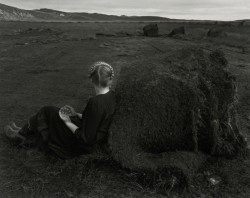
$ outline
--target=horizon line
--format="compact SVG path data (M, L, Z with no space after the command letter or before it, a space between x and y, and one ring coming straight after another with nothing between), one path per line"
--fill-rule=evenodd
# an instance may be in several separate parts
M60 9L48 8L44 7L31 9L22 8L10 5L4 4L0 2L0 4L17 9L28 11L41 11L42 13L42 9L52 10L54 11L68 13L79 13L96 14L100 14L109 16L113 16L122 17L122 16L129 17L157 17L162 18L168 20L174 20L191 21L208 21L229 22L246 21L250 20L250 18L245 18L232 20L210 19L199 19L191 18L187 19L179 18L171 18L163 16L155 15L127 15L123 14L119 15L104 13L97 12L79 11L65 11Z

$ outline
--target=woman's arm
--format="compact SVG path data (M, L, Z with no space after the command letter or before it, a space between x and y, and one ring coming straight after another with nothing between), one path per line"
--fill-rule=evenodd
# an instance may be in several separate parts
M80 127L78 127L70 121L64 121L65 125L73 132L71 133L75 133L75 131Z
M79 118L82 119L82 114L80 113L76 113Z
M74 132L80 127L78 127L74 124L72 123L70 117L69 116L64 114L59 111L59 115L62 120L65 124L72 132L72 133L76 133Z
M84 117L83 117L82 121L82 125L80 128L76 129L75 134L77 138L80 138L84 140L85 142L86 143L90 145L94 144L96 141L97 132L99 128L101 123L105 116L105 112L103 107L99 102L94 99L90 99L85 109Z
M68 105L66 105L63 107L61 108L66 108L71 112L71 116L78 116L81 120L82 118L82 114L77 112L76 112L74 108Z

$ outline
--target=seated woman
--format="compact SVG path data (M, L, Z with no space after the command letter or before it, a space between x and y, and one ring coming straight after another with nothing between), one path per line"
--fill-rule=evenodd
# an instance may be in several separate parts
M61 158L68 159L83 154L91 152L95 144L107 143L108 135L108 130L114 114L116 105L116 97L114 92L110 89L114 75L113 68L108 64L104 62L96 62L89 68L89 77L92 81L97 96L90 98L82 114L78 113L71 107L66 105L60 109L60 108L52 106L46 106L42 108L33 116L29 120L22 128L17 127L14 123L5 127L5 135L13 140L18 140L23 145L34 144L44 151L51 151Z

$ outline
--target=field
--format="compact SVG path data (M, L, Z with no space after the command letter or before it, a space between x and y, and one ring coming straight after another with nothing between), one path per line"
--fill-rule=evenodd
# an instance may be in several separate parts
M87 75L87 71L90 64L99 60L103 60L114 66L116 77L114 85L119 82L119 73L122 67L140 63L145 64L159 64L159 57L168 57L173 50L189 46L193 46L208 51L219 48L224 51L229 62L229 69L236 76L238 89L238 99L239 127L243 134L250 140L250 26L240 26L236 23L159 23L160 36L154 38L142 36L142 29L145 23L62 23L0 22L0 125L2 129L9 121L14 121L21 126L32 115L44 105L62 106L66 104L73 106L79 111L83 109L88 98L95 94ZM91 156L85 156L76 159L65 161L57 159L51 156L45 156L36 150L22 149L13 146L1 133L0 140L0 197L120 197L246 197L250 197L250 158L249 154L232 159L223 159L211 158L197 174L190 189L169 189L167 194L160 194L155 186L146 187L137 182L136 177L133 173L122 169L116 163L109 159L95 159ZM185 36L171 38L166 35L174 28L184 25L186 30ZM221 30L227 34L219 37L207 37L207 31L211 28Z

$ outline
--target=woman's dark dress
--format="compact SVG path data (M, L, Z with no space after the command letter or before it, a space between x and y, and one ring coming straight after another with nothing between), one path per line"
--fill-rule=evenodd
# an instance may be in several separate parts
M108 134L108 130L110 125L112 121L115 110L116 104L116 99L114 91L110 91L105 94L101 94L94 97L89 100L86 107L82 113L82 120L78 116L70 117L72 122L79 127L74 133L66 126L59 116L59 108L52 106L46 106L40 109L40 110L35 116L31 117L29 121L22 129L19 133L27 138L26 142L27 144L35 139L35 144L39 146L43 150L49 151L53 151L57 155L62 158L70 158L81 154L88 153L92 150L93 146L98 143L107 143Z

